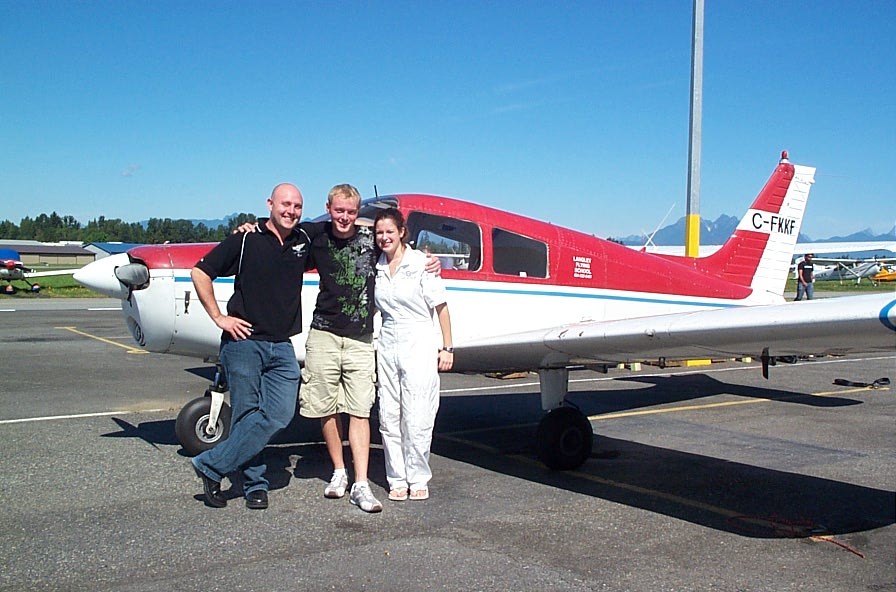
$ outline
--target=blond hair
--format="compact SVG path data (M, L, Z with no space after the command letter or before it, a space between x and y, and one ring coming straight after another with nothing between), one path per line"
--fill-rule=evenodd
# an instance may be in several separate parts
M327 203L331 205L335 197L340 197L354 200L359 206L361 201L361 196L358 190L353 186L349 184L337 184L329 191L328 196Z

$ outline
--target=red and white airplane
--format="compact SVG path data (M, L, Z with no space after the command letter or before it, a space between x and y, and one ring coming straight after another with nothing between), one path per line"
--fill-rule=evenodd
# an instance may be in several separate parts
M789 163L786 153L727 243L711 256L696 258L642 253L603 239L492 208L450 198L407 194L382 196L362 202L361 217L372 219L378 209L395 205L407 216L410 239L417 247L427 246L444 257L442 275L448 292L456 351L454 372L535 370L539 374L543 409L549 411L538 428L538 453L551 468L575 468L590 455L593 437L590 421L575 408L563 405L567 393L569 367L581 364L601 365L650 360L751 356L762 358L765 374L777 356L874 351L893 352L896 347L896 295L886 294L786 303L782 293L816 169ZM75 279L89 288L121 299L124 318L136 342L149 351L216 359L220 333L196 298L190 278L191 267L213 246L206 243L139 247L92 263L77 273ZM223 382L182 409L177 422L178 436L187 451L198 452L226 436L230 412L223 402ZM303 284L304 319L310 320L319 281L317 274L307 273ZM217 299L223 306L233 291L233 278L219 278L214 284ZM300 361L304 351L304 333L293 338Z
M43 271L37 271L26 266L20 259L20 255L16 250L9 248L0 248L0 280L6 282L1 291L6 294L10 294L15 292L15 288L12 283L14 281L21 281L28 284L30 292L36 293L40 291L40 284L29 281L32 278L43 277L55 275L72 275L75 269Z

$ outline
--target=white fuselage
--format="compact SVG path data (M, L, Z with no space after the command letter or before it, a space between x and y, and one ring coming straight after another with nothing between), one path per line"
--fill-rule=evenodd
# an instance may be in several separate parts
M493 282L445 279L455 345L461 347L467 343L491 337L590 321L603 321L756 304L747 300L737 301L659 294L541 285L519 282ZM128 327L138 344L149 351L214 359L217 355L221 332L209 318L195 294L187 269L152 269L148 288L133 291L129 298L123 293L114 294L122 298L122 308ZM318 293L319 280L316 273L306 273L303 287L303 333L292 338L299 360L304 359L304 340ZM214 282L215 297L224 311L233 290L233 278L220 278Z

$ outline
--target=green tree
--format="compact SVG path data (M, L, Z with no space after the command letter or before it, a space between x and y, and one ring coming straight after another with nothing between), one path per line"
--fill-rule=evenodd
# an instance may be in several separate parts
M3 220L0 224L0 238L5 239L19 239L19 227L10 221L8 220Z
M227 226L225 230L225 236L231 232L238 227L247 222L254 223L257 221L256 216L253 214L241 213L229 219Z

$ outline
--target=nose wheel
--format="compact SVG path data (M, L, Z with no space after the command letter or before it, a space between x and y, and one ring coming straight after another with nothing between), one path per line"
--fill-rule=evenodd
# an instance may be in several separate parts
M541 421L538 428L536 445L538 456L545 465L554 470L569 470L579 468L591 455L593 442L593 433L591 424L587 417L579 411L571 407L559 407L549 412Z
M213 447L228 437L231 420L231 407L225 403L222 404L214 425L210 425L212 401L212 396L203 396L193 400L183 407L176 420L175 427L176 436L181 445L189 455L194 456Z

